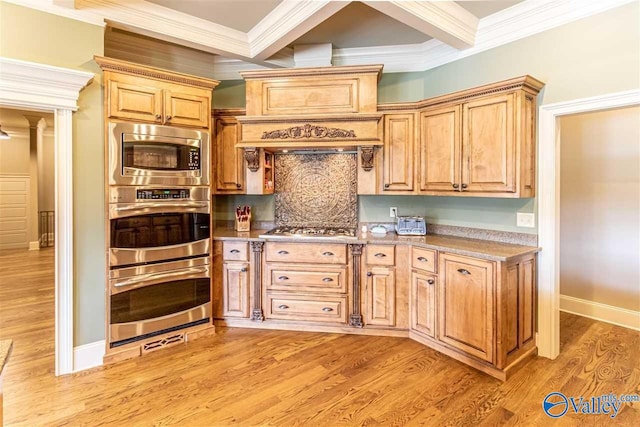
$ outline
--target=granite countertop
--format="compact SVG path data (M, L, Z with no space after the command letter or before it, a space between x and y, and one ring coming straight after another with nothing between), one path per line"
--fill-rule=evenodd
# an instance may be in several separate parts
M452 253L471 256L478 258L497 261L509 261L510 259L540 251L540 247L497 242L494 241L442 235L428 234L424 236L399 236L394 232L390 232L385 235L358 232L356 239L317 237L304 237L278 238L270 241L287 242L333 242L367 244L405 244ZM213 238L215 240L227 240L268 241L271 239L259 238L268 230L260 229L252 230L248 232L237 232L232 229L224 228L215 228Z
M13 341L11 340L0 340L0 375L2 375L5 366L8 361L9 357L11 353Z

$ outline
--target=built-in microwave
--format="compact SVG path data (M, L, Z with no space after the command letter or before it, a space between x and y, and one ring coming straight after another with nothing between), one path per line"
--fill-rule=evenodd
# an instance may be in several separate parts
M149 124L141 124L113 122L109 124L109 185L170 185L203 186L209 184L210 142L209 132L205 130L196 130Z

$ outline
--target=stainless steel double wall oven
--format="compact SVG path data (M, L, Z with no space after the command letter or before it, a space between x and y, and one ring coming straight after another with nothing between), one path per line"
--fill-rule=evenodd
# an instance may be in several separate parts
M209 171L209 135L206 131L173 128L165 126L118 123L110 123L109 128L109 241L109 347L115 347L187 327L210 322L211 317L210 264L211 249Z

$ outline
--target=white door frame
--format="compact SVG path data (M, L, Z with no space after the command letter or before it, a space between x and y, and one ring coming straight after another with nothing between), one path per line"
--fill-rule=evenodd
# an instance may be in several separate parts
M640 104L640 89L545 105L539 107L539 161L538 174L539 178L538 203L539 225L539 244L542 249L538 256L538 327L537 346L539 355L552 359L558 356L560 349L560 321L559 317L560 299L559 266L560 246L560 126L558 118L567 115L631 106Z
M55 374L60 375L73 372L74 295L73 220L73 162L72 113L78 109L77 101L81 90L93 80L94 74L80 71L2 57L0 57L0 106L48 112L54 112L54 136L55 211Z

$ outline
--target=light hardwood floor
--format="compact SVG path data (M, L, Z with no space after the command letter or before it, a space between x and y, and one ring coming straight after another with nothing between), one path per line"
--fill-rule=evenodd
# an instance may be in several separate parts
M614 421L603 415L577 415L570 413L555 421L543 413L541 403L547 393L557 390L571 396L596 396L607 393L640 393L640 338L638 332L562 313L562 353L555 361L537 358L503 383L408 339L365 336L238 329L219 330L219 334L120 363L58 378L54 377L53 342L53 249L38 251L0 251L0 338L14 338L14 351L6 369L4 389L6 425L111 425L115 426L146 425L228 425L323 426L346 425L467 425L640 425L640 404L626 405Z

